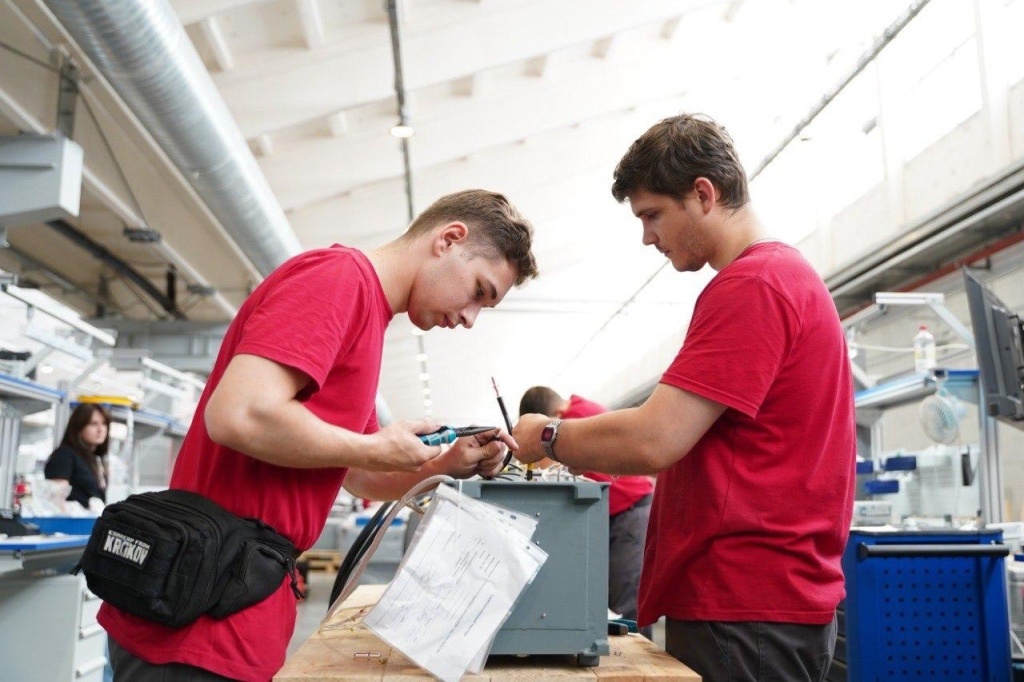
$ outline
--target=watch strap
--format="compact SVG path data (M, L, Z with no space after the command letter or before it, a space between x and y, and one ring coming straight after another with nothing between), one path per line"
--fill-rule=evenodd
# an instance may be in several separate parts
M554 447L557 440L559 428L562 420L555 418L550 421L542 430L540 439L542 448L545 452L546 456L556 462L560 462L554 451Z

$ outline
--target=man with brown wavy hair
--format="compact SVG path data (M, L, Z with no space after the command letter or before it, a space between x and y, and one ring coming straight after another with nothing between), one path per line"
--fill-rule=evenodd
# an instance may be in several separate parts
M721 126L704 116L680 115L657 123L633 143L615 170L612 194L641 220L643 244L656 247L680 273L709 266L718 272L698 297L683 347L642 406L564 422L539 415L523 415L512 433L521 447L516 457L527 464L550 456L575 470L594 470L612 474L657 474L640 586L638 621L642 626L666 616L666 649L708 680L822 680L829 669L836 637L835 610L845 591L841 559L848 535L853 503L855 440L852 382L844 335L834 304L822 280L797 250L770 238L750 205L746 178L731 138Z

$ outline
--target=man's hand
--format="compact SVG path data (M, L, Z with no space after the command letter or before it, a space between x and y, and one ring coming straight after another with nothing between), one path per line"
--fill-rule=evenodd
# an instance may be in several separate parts
M439 465L442 472L455 478L463 479L478 475L484 477L492 477L499 474L507 449L518 450L518 443L508 434L499 429L457 439L449 450L445 452Z
M426 434L437 430L440 425L431 420L393 422L369 437L367 457L360 468L370 471L395 472L416 472L425 464L441 455L443 451L442 446L428 446L420 440L418 434Z
M546 458L546 454L541 445L540 435L545 425L552 421L549 416L538 414L526 414L521 416L512 431L512 436L519 445L516 455L517 459L525 464L536 463Z
M418 468L403 472L382 470L370 471L364 468L350 468L343 485L353 496L384 500L395 500L405 494L411 486L431 475L443 474L458 478L467 478L477 475L488 477L499 474L506 448L518 449L518 445L510 435L496 429L458 439L441 454L442 446L426 446L416 437L417 446L434 455ZM404 424L404 431L394 423L374 436L379 436L385 431L398 430L399 434L387 434L388 439L393 435L404 443L409 444L400 434L429 433L437 429L438 425L428 421ZM417 448L413 447L412 452L417 452Z

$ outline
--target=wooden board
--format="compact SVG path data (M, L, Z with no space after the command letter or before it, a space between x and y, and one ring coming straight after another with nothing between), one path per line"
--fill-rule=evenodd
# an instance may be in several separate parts
M322 626L289 659L274 679L281 682L344 681L358 682L381 681L406 681L431 679L431 675L420 668L403 654L389 646L362 625L361 620L383 593L384 585L367 585L358 587L326 626ZM609 637L611 655L601 657L600 665L593 667L578 667L570 656L491 657L482 674L468 674L462 679L477 682L535 682L540 679L628 682L647 680L670 682L697 682L700 677L647 639L637 634Z
M299 556L297 563L305 563L310 570L338 571L342 562L342 557L340 551L336 550L308 550Z

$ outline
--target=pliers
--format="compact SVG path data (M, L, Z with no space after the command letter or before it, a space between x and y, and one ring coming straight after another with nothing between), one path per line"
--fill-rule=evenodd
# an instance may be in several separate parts
M457 439L466 436L478 434L496 430L497 427L489 426L453 427L449 426L443 426L434 432L426 434L422 434L418 436L422 442L429 446L434 446L453 443Z

